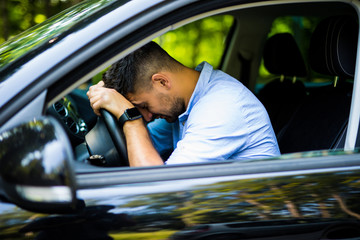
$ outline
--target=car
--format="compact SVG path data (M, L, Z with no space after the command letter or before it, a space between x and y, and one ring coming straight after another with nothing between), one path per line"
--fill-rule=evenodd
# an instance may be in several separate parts
M359 122L360 118L359 31L360 2L356 0L280 0L268 1L222 0L181 0L176 1L154 0L91 0L82 2L0 45L0 239L265 239L360 239L360 185ZM281 156L263 159L144 167L128 167L121 129L114 122L113 116L105 111L100 118L92 112L86 93L89 87L99 79L108 66L152 40L156 41L177 58L189 59L188 65L204 60L238 79L254 93L266 108L278 140ZM224 26L216 29L214 22Z

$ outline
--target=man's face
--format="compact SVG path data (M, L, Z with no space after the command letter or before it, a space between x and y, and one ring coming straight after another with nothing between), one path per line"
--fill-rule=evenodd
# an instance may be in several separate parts
M154 88L149 91L133 94L128 94L127 98L140 111L146 121L149 122L154 119L158 118L162 118L166 120L166 121L170 123L176 121L179 115L185 111L185 106L183 100L179 97L174 96L157 91Z

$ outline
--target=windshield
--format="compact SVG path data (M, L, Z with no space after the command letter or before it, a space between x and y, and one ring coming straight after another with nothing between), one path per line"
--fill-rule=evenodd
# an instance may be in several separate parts
M31 49L31 56L36 55L38 52L33 50L39 50L41 46L45 49L56 42L66 34L63 34L75 25L81 25L81 23L87 24L93 21L99 15L103 15L104 13L109 11L107 7L112 8L116 6L122 5L129 1L125 0L121 1L107 0L88 0L81 3L60 13L55 16L15 37L1 45L0 46L0 70L4 70L9 64L30 53ZM76 30L78 28L73 28L72 31ZM89 19L89 15L94 16ZM86 19L86 23L82 20Z

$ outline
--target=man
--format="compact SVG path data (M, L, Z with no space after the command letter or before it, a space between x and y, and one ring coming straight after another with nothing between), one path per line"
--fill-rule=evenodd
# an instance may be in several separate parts
M150 42L114 64L110 68L104 75L102 81L90 88L87 94L94 112L100 116L99 109L104 108L110 112L121 122L126 140L130 166L141 166L160 165L164 163L162 156L169 151L173 151L164 164L172 164L203 162L231 159L241 160L276 156L280 154L276 138L266 111L262 105L252 93L237 80L219 70L213 70L212 66L205 62L199 65L195 70L184 66L170 56L159 46L155 42ZM136 115L136 108L141 114L142 118L135 117L130 121L128 116L130 112ZM143 120L148 122L147 126Z

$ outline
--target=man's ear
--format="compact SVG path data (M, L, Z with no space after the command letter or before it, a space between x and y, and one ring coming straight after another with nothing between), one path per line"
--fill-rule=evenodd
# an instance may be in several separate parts
M152 75L152 82L154 86L161 87L165 87L165 89L170 89L171 85L171 82L169 76L164 73L156 73Z

